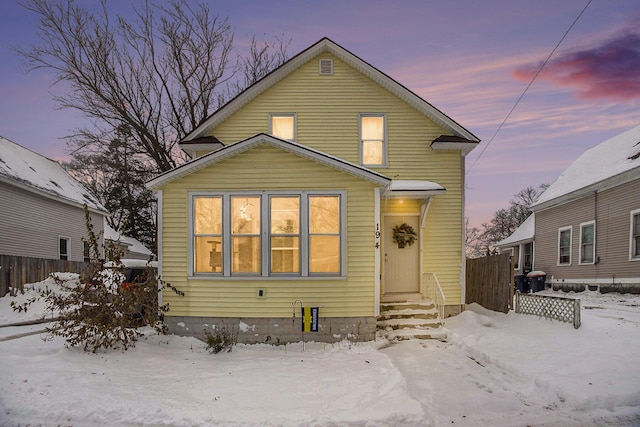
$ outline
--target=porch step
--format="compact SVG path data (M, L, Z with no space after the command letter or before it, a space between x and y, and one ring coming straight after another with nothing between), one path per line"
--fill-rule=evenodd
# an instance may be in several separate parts
M378 318L377 323L378 335L391 341L398 341L412 339L446 339L446 331L444 333L443 322L435 305L432 301L428 300L413 301L399 301L388 301L381 304L381 312Z

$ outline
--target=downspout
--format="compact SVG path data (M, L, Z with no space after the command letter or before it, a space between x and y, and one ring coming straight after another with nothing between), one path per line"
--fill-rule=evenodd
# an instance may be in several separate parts
M374 222L375 226L374 235L374 310L374 316L378 317L380 313L381 285L381 223L381 211L380 194L382 190L381 188L374 188Z

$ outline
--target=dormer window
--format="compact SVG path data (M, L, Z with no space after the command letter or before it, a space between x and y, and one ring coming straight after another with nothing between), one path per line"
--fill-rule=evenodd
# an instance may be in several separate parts
M296 116L292 113L275 113L270 115L270 134L278 138L291 141L296 141Z
M360 163L364 166L387 166L386 123L386 119L384 114L376 114L364 113L360 115Z

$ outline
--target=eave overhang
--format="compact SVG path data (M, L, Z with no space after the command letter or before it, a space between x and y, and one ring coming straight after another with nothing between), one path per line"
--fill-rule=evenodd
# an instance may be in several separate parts
M465 156L471 152L479 143L479 140L472 140L464 138L458 136L446 135L442 135L432 141L431 145L432 149L437 150L460 150L463 156Z

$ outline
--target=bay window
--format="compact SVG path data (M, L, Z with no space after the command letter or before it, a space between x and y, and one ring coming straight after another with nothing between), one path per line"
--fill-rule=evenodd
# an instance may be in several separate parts
M273 191L260 194L214 193L192 193L190 199L190 221L189 226L192 244L190 250L190 272L196 276L256 276L261 277L276 276L280 277L339 276L344 275L345 255L345 223L344 194L340 192L289 192Z

